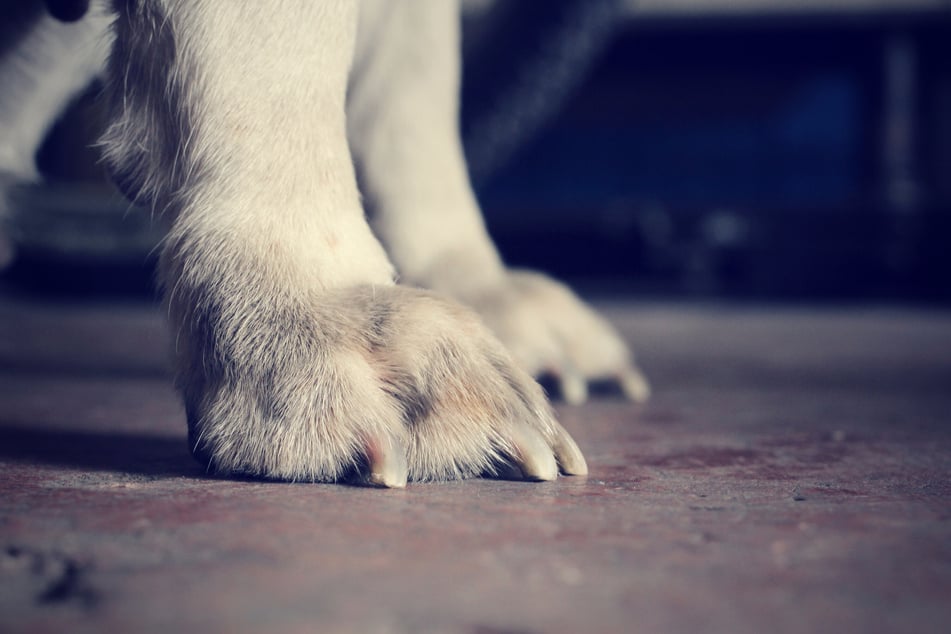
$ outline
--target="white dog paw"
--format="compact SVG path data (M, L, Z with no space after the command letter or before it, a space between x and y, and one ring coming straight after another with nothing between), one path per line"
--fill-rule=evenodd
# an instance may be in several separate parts
M556 422L540 387L514 363L506 350L470 311L429 292L394 286L364 286L330 291L292 306L243 304L240 312L205 295L184 324L181 347L187 352L180 378L188 412L191 445L196 456L218 472L307 481L335 481L355 478L373 486L402 487L409 480L436 480L488 475L552 481L559 474L586 474L586 462L571 436Z
M490 328L507 347L518 363L534 376L554 378L563 399L574 404L584 402L588 395L588 383L595 381L614 382L628 398L636 402L646 401L650 393L649 384L634 362L628 348L612 326L564 285L538 273L519 270L510 270L504 283L464 299L479 313Z

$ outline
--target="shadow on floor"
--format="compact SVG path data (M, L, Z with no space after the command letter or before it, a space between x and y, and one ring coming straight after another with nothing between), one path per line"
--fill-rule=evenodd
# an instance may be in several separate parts
M119 472L151 477L174 477L178 476L205 477L204 469L189 455L185 438L143 433L133 435L126 433L109 433L56 429L29 429L24 427L0 424L0 461L5 460L59 466L98 472Z

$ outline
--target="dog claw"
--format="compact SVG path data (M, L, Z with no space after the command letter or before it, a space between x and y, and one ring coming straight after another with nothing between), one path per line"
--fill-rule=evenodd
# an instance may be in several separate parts
M558 473L558 466L550 448L540 433L521 423L513 425L510 439L514 449L512 457L515 461L515 465L521 472L522 478L526 480L547 481L556 480Z
M401 442L396 439L390 438L388 439L373 439L367 442L368 473L365 478L366 485L384 488L406 488L408 473L405 450Z
M637 403L644 403L649 399L651 392L650 386L643 374L637 368L632 366L624 370L617 378L619 386L626 397L630 400Z
M554 441L552 443L552 449L561 472L566 475L575 475L579 476L588 474L588 468L584 457L576 443L567 431L560 424L556 423L555 429L556 433Z
M576 372L568 370L558 374L558 379L559 389L562 397L568 404L575 405L583 404L588 399L588 389L586 380L582 375Z

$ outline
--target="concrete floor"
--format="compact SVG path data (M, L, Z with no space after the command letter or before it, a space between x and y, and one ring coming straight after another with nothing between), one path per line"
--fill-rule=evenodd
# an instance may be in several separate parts
M414 485L402 491L207 478L185 451L183 415L164 365L166 339L158 310L141 304L62 305L0 296L0 631L7 632L555 632L947 632L951 626L951 314L902 309L825 309L606 304L604 309L635 345L657 393L643 409L608 397L581 407L559 406L560 416L586 453L592 474L545 484L491 481Z

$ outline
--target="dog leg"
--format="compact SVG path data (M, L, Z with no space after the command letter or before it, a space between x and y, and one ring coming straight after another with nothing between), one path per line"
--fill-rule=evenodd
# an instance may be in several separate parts
M448 0L363 0L356 63L352 74L348 107L349 133L365 199L372 214L374 227L405 281L442 292L473 307L525 368L534 375L552 374L559 382L562 394L571 403L586 400L588 379L614 379L632 400L645 400L649 388L620 337L611 326L562 285L540 274L506 270L489 238L469 182L458 129L460 50L458 6Z
M514 465L526 479L552 479L558 472L584 473L584 460L571 438L554 420L540 390L469 311L430 293L393 285L391 264L363 218L346 137L344 101L357 24L357 4L351 0L256 2L252 0L143 0L120 4L115 53L110 65L115 118L105 136L106 154L128 191L153 203L171 223L160 270L176 344L178 380L186 404L192 452L216 471L295 480L331 481L359 473L367 484L402 487L408 479L445 479L500 472Z
M24 180L34 180L38 177L34 160L36 152L49 128L71 98L87 87L104 68L109 46L108 16L97 5L81 22L64 24L45 14L40 6L39 12L19 16L14 25L5 25L3 31L18 31L14 36L19 39L0 61L0 172Z
M12 43L0 58L0 221L11 211L10 190L18 185L39 181L35 155L50 127L69 101L86 87L104 68L109 46L108 15L97 5L81 22L66 25L48 16L38 2L35 7L12 13L10 20L0 30ZM0 234L0 261L13 257L11 248Z

